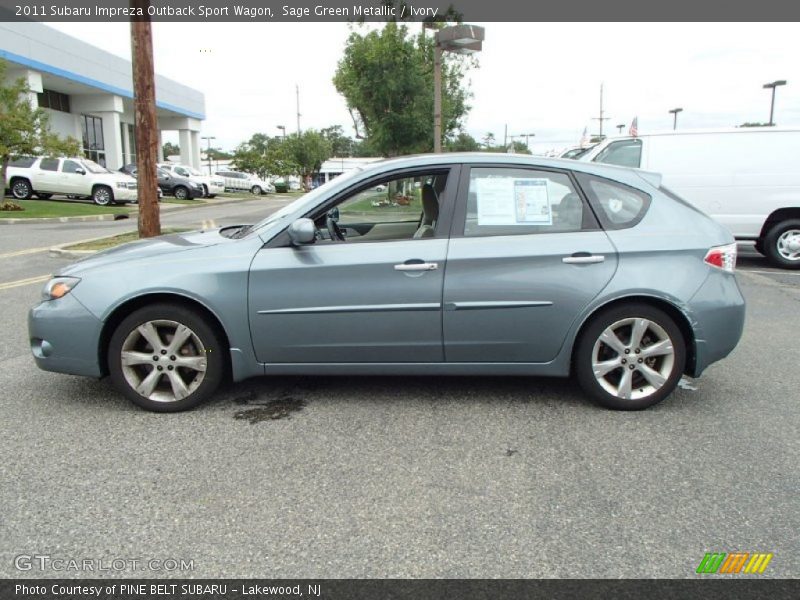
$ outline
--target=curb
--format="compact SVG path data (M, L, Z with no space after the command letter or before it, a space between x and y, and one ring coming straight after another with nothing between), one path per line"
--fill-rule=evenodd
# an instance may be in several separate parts
M113 221L116 215L112 214L105 214L101 215L91 215L67 217L24 218L4 218L0 219L0 225L11 225L26 224L49 223L82 222Z
M54 258L73 258L78 259L95 254L99 250L67 250L66 247L82 243L87 243L99 240L107 239L110 235L105 235L93 238L69 242L51 247L48 251L48 256ZM126 231L115 235L122 235L132 232Z

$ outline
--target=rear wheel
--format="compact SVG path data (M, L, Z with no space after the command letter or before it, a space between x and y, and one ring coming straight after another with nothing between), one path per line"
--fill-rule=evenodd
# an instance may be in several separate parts
M29 199L32 195L33 191L30 182L26 179L22 178L18 178L11 181L11 191L12 195L15 199L22 200Z
M590 323L582 335L575 354L575 370L579 383L586 393L602 406L619 410L640 410L654 405L666 398L675 388L683 373L686 359L685 341L679 328L672 318L663 311L645 304L631 303L612 308L597 315Z
M136 311L123 320L112 335L108 351L108 366L112 381L117 389L138 406L156 412L175 412L193 408L210 397L220 384L224 374L223 345L215 331L194 311L177 305L155 304Z
M92 194L92 199L95 204L101 206L106 206L113 203L114 199L112 190L107 186L96 186Z
M800 269L800 220L794 219L780 222L772 227L763 238L763 252L772 263L779 267L790 269Z

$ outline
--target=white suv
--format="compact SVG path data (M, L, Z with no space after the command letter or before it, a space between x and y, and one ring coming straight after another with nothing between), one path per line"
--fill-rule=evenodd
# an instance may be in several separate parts
M95 204L103 206L116 203L135 202L137 198L137 182L133 177L117 172L113 172L90 160L83 158L22 157L10 162L6 174L6 187L10 189L13 197L17 199L29 199L33 194L42 199L49 199L54 194L91 198Z
M224 185L227 190L238 191L248 191L255 195L274 193L276 188L269 182L260 178L256 175L237 171L216 171L215 176L224 178Z
M212 198L219 194L223 193L225 189L225 183L223 178L216 176L212 177L203 174L193 167L177 163L167 163L158 163L159 167L179 177L186 178L203 186L205 197Z

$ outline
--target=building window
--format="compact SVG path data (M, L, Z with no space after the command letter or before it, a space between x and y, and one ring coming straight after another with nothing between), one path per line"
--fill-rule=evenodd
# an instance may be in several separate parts
M104 144L103 125L101 118L88 115L81 115L81 121L83 148L84 155L89 159L94 161L102 166L106 166L106 156Z
M38 100L38 106L41 108L47 108L64 112L70 112L69 96L60 92L44 89L42 93L37 94Z

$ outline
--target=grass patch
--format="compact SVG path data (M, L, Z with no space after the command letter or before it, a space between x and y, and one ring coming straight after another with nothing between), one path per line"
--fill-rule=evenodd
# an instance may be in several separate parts
M172 197L164 197L161 201L162 204L170 204L193 205L201 205L208 204L206 200L200 198L194 199L180 199Z
M0 211L0 218L46 218L114 214L126 214L131 212L129 208L113 206L102 207L93 204L64 201L51 201L30 199L32 200L14 200L25 210L21 211Z
M139 236L138 231L133 231L126 233L107 237L87 242L72 245L64 247L65 250L90 251L97 251L107 249L119 245L138 240ZM185 232L191 230L186 228L167 228L162 230L162 235Z

